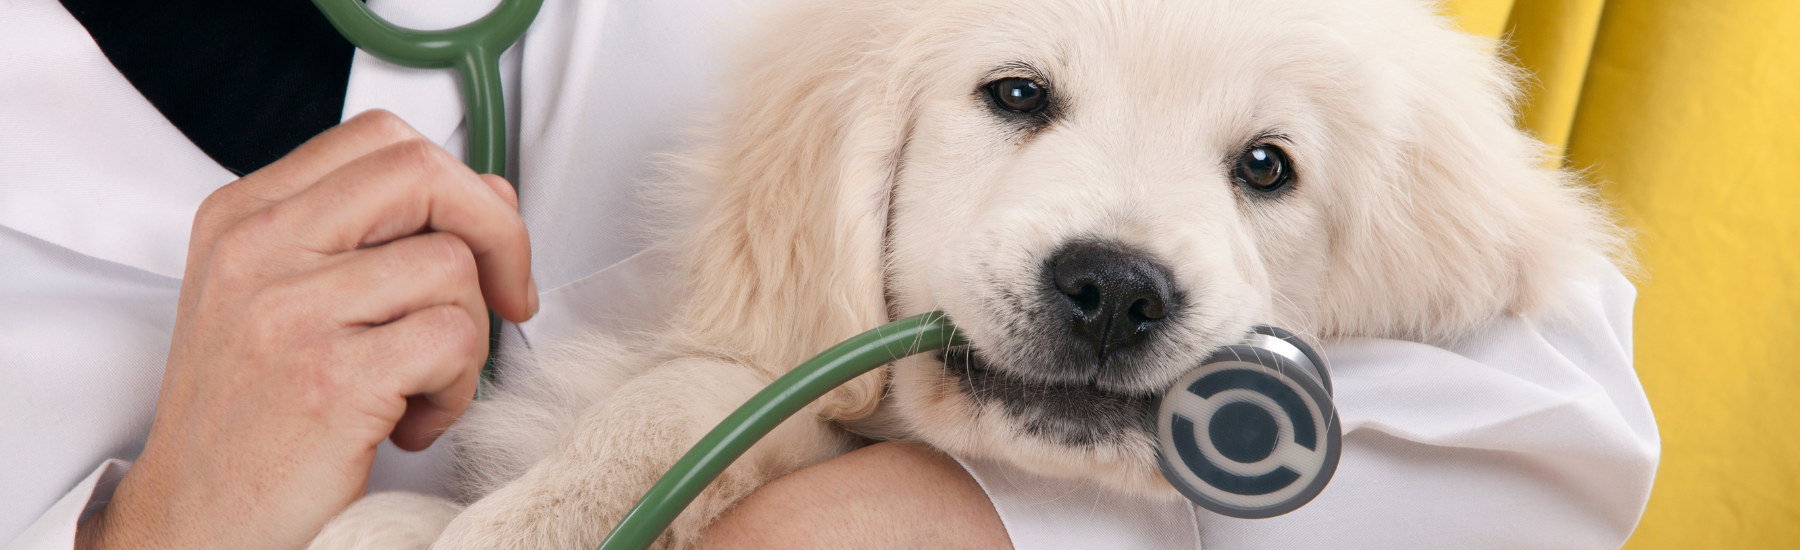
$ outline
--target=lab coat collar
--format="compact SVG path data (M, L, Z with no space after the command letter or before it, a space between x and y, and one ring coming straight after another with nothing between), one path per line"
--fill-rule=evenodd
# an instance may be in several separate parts
M0 225L81 253L169 277L182 277L192 218L203 198L236 177L204 154L173 126L111 65L81 25L55 0L25 0L11 4L0 19L0 50L6 58L0 68L0 146Z
M26 0L10 5L0 20L0 50L8 56L0 71L0 134L0 225L84 254L172 278L182 278L192 220L204 198L236 177L195 146L113 67L79 22L54 0ZM357 51L345 103L347 115L378 107L394 111L429 139L461 154L459 127L463 116L456 79L450 71L406 69L389 64ZM440 1L378 0L370 3L377 12L401 25L439 29L471 20L492 7L493 0ZM502 62L517 65L517 54Z
M545 292L584 280L641 252L644 242L632 236L645 223L639 185L656 177L655 155L677 147L694 107L708 105L718 67L721 25L737 18L743 7L736 0L674 0L645 4L603 1L548 0L521 44L502 57L514 170L521 185L522 212L533 240L534 273ZM53 0L23 0L9 4L0 20L0 50L8 56L0 70L0 158L0 225L81 253L169 277L182 277L192 219L204 197L236 177L197 149L117 72L75 19ZM395 112L427 137L460 156L461 94L451 71L400 68L357 52L346 96L346 117L377 106ZM477 19L497 0L373 0L370 7L395 24L417 28L444 28ZM635 284L607 288L618 296L651 291Z

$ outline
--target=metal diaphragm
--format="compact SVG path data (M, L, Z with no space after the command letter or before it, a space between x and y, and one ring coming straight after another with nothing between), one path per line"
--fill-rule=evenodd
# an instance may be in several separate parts
M1312 500L1326 486L1335 471L1341 451L1341 427L1330 397L1332 383L1322 361L1309 346L1286 330L1259 325L1240 343L1223 347L1180 378L1161 396L1156 413L1159 465L1167 481L1190 500L1207 509L1227 516L1249 519L1269 518L1290 512Z

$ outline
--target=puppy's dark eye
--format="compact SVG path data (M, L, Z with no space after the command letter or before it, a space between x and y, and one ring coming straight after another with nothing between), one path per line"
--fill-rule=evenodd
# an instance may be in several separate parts
M1039 111L1047 104L1048 92L1044 86L1030 79L1013 77L998 80L989 84L988 88L996 104L1009 111L1020 113L1033 113Z
M1264 144L1251 147L1244 151L1236 161L1234 169L1234 177L1244 185L1261 192L1274 192L1286 186L1292 179L1292 163L1283 150L1271 144Z

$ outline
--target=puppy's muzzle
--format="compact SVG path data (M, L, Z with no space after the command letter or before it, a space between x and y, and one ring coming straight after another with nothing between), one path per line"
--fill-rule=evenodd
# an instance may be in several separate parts
M1142 343L1163 326L1171 308L1175 306L1171 279L1168 270L1147 256L1120 245L1106 242L1079 242L1064 247L1054 255L1048 267L1053 285L1066 301L1071 328L1068 335L1086 345L1102 370L1109 368L1108 358Z

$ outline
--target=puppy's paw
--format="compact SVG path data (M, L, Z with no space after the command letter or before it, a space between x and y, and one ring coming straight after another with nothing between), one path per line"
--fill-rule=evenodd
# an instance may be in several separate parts
M431 548L435 550L590 550L598 546L668 465L638 458L635 465L612 464L608 476L581 479L563 474L576 473L566 468L523 479L481 499L454 520ZM734 464L713 481L649 548L656 549L685 548L698 539L698 535L718 514L773 477L770 471L748 464Z
M528 479L526 483L515 483L491 494L474 504L444 531L441 538L432 546L432 550L548 550L571 549L590 550L596 547L622 513L620 498L599 498L580 487L533 484Z
M387 492L365 496L330 521L308 546L308 550L425 550L460 511L461 507L445 499L404 492Z
M596 547L635 503L683 453L741 403L768 383L767 376L737 364L708 359L688 358L668 362L622 387L614 398L590 408L552 452L517 479L477 501L453 521L433 548L437 550L590 550ZM768 480L843 452L847 442L818 419L816 410L808 409L781 425L732 465L698 497L654 547L686 547L716 515Z

